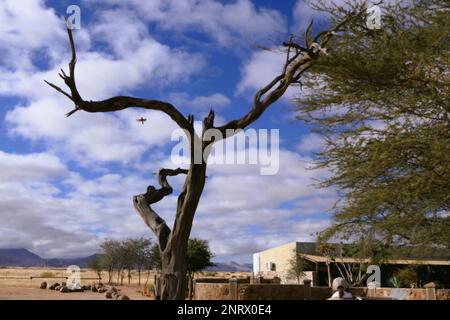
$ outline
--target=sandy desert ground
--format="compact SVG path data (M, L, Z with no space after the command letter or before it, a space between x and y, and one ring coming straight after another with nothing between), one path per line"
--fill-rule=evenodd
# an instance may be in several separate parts
M62 293L55 291L46 289L44 290L39 288L41 282L45 281L50 285L56 282L60 283L67 280L63 278L34 278L43 276L66 277L66 268L0 268L0 300L9 300L13 299L22 300L107 300L104 294L95 293L90 291L71 293ZM132 300L151 300L155 298L147 297L142 294L146 280L148 286L153 286L154 273L141 273L141 286L138 285L138 275L137 271L133 271L130 285L129 286L127 277L124 278L122 286L116 284L115 287ZM249 273L206 272L197 274L197 277L211 277L228 278L232 276L239 277L246 277ZM91 270L87 269L81 269L81 285L88 285L99 281L90 278L96 278L97 274ZM108 276L106 272L102 273L102 282L106 284ZM113 282L117 282L116 275Z

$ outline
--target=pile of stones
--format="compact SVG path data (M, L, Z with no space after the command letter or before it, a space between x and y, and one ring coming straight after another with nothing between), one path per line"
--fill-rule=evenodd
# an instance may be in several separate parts
M106 298L116 300L131 300L126 294L121 294L119 290L113 286L105 286L102 282L96 283L91 284L93 285L85 285L78 289L71 289L67 286L65 282L60 283L55 283L48 287L49 290L53 290L58 291L62 293L75 292L79 292L90 291L100 293L104 293ZM47 282L42 282L40 286L41 289L47 289Z
M90 285L90 289L92 292L105 293L105 297L109 299L120 300L130 300L130 299L127 295L123 294L121 294L119 290L113 286L106 286L101 283L98 283L91 286Z

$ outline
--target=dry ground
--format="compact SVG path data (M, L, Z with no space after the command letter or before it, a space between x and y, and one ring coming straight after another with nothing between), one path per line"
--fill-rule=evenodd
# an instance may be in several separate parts
M110 300L105 297L105 294L95 293L90 291L69 293L61 293L57 291L45 289L45 290L33 287L4 286L6 287L0 287L0 300ZM132 300L153 300L153 298L144 296L140 293L138 287L122 287L118 286L117 288L121 290L121 293L126 294Z
M62 277L66 277L66 268L0 268L0 300L10 299L27 300L107 300L104 294L90 292L68 293L62 293L47 289L45 290L39 288L41 282L45 281L50 285L56 282L60 283L67 280L60 278L30 278L32 277L47 276ZM138 272L132 271L131 285L128 285L128 278L124 277L123 286L119 285L115 287L119 289L133 300L144 300L153 299L153 297L145 297L142 292L148 276L148 285L153 285L154 273L141 273L141 286L138 286ZM231 276L240 277L246 277L249 273L204 272L197 275L197 277L209 277L230 278ZM96 278L97 274L89 269L81 269L81 285L88 285L97 280L85 278ZM108 278L107 273L103 271L102 278L102 282L107 284ZM117 282L117 277L115 274L113 282Z

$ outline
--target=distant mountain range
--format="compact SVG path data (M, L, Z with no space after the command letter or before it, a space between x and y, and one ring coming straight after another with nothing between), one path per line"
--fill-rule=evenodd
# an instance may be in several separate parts
M95 259L99 255L95 254L87 257L67 259L43 259L38 255L33 253L26 249L0 249L0 266L21 267L65 267L71 265L77 265L80 267L86 267L91 260Z
M90 256L68 259L44 259L26 249L0 249L0 266L7 267L66 267L70 265L77 265L82 268L87 267L90 261L98 257L98 253ZM252 272L252 264L242 264L232 261L228 263L222 262L215 263L215 266L207 268L205 271L209 271L214 272L214 271L231 272Z
M213 272L214 271L219 272L217 271L228 272L252 272L253 268L252 264L240 264L236 262L232 261L228 263L224 262L216 262L214 266L208 268L204 270Z

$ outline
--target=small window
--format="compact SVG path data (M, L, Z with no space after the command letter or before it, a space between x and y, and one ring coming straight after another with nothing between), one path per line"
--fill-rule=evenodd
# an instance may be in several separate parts
M266 262L266 270L269 271L276 271L276 267L275 263L271 262Z

